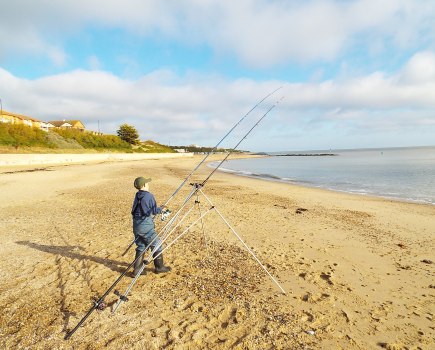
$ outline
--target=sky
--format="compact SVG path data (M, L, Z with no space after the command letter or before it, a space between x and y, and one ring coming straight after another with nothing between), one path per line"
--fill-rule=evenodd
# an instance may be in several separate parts
M80 119L88 129L114 135L122 123L130 124L138 130L141 140L151 140L165 144L215 146L239 120L244 119L220 146L233 148L263 116L268 113L240 145L239 149L257 151L317 150L435 145L435 1L431 0L192 0L127 0L121 1L73 0L13 0L0 5L0 96L2 109L43 120ZM246 115L259 101L278 88L278 90Z

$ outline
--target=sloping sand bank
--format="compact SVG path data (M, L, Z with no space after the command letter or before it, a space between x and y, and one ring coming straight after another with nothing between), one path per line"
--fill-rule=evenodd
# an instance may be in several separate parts
M148 274L140 278L126 302L114 315L111 311L118 297L111 293L106 299L107 309L95 311L69 341L63 340L67 330L71 329L133 259L134 251L121 255L132 239L130 209L135 191L132 184L135 177L141 175L152 177L151 189L160 203L167 199L201 158L187 158L44 167L0 171L0 233L2 241L0 248L0 348L63 349L389 349L434 349L435 243L435 206L399 202L337 193L216 173L203 189L205 193L287 291L284 296L213 211L164 254L165 260L173 269L169 274L155 275L150 264ZM168 206L175 210L191 189L187 185ZM200 204L191 213L196 218L210 207L200 196ZM203 167L193 181L202 181L211 170ZM116 288L122 293L132 279L127 276ZM181 233L188 224L188 219L173 235ZM157 219L158 228L164 224Z

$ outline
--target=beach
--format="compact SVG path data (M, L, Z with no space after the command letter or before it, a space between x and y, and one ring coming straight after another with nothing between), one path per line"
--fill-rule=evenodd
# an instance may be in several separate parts
M179 235L184 233L164 254L165 263L173 268L168 274L153 274L153 264L146 266L147 275L140 277L123 305L113 314L112 310L118 298L113 292L105 298L106 309L94 312L69 340L64 340L66 332L72 329L134 259L134 249L121 256L133 238L130 211L135 192L133 181L136 176L152 177L150 189L160 205L168 198L204 156L186 158L115 161L85 164L53 164L0 167L0 205L1 211L0 284L0 349L339 349L434 349L435 275L435 206L342 193L216 172L204 186L190 215L174 232L166 245ZM217 213L222 215L286 292L282 292ZM192 188L187 183L167 206L175 213ZM204 166L188 182L202 182L212 169ZM127 276L114 288L123 293L133 278ZM210 209L209 213L186 233L188 225ZM162 228L166 223L156 217L156 228ZM214 155L209 160L219 160L223 155Z

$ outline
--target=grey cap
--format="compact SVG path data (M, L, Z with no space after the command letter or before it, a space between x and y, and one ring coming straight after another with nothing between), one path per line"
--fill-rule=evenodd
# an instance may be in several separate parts
M139 177L134 180L134 187L138 189L140 189L147 183L151 182L151 178L150 178Z

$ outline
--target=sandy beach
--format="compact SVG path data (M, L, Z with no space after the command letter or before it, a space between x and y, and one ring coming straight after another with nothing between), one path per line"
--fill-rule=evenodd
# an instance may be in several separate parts
M74 327L92 305L111 285L134 258L133 248L125 257L121 256L132 239L130 208L135 192L132 180L141 175L153 178L150 189L161 205L202 158L197 156L189 158L130 161L112 161L93 164L50 165L0 168L1 245L0 250L0 349L407 349L435 349L435 206L373 198L217 173L207 183L203 191L287 292L282 293L214 210L182 237L164 253L165 262L173 268L169 274L154 274L152 264L147 267L148 275L140 277L125 303L113 314L113 308L118 298L113 292L106 297L106 309L95 311L68 341L63 340L66 332ZM174 238L211 207L202 195L191 214L173 234ZM186 186L168 205L171 210L176 210L191 190L191 186ZM209 174L211 168L202 167L193 178L192 182L200 182ZM120 293L126 289L133 278L125 277L116 288ZM166 223L157 218L156 225L159 229Z

